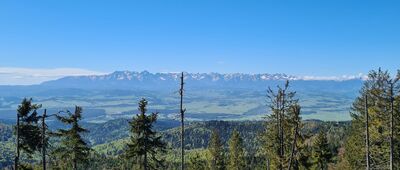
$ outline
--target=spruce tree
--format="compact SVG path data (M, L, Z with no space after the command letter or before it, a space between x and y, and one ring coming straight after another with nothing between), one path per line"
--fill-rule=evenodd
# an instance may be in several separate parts
M240 136L239 132L235 129L233 132L229 141L229 156L228 169L233 170L240 170L244 169L246 164L245 159L245 155L243 143L243 139Z
M208 150L210 154L210 158L209 162L210 168L212 170L223 170L226 168L225 164L224 155L224 151L223 144L220 138L219 133L215 130L213 130L211 135L211 139L209 143Z
M78 169L78 164L87 163L88 158L91 150L86 142L82 139L81 134L89 131L83 128L82 128L79 122L82 118L82 108L78 106L75 107L75 111L76 112L72 113L66 110L67 116L56 115L57 119L71 128L67 129L59 129L53 134L61 139L60 146L53 151L53 155L54 155L62 162L68 163L67 167L71 165L74 170Z
M267 95L269 101L268 105L272 113L266 116L265 131L262 135L262 141L264 144L263 148L268 162L267 168L280 170L289 168L289 165L295 169L305 165L300 164L304 161L303 155L301 151L304 146L304 137L301 133L302 124L300 114L300 107L298 104L298 99L295 99L295 92L289 90L289 82L288 80L283 88L279 86L277 92L269 88Z
M313 144L313 150L312 155L313 165L314 163L313 169L318 170L327 170L328 168L328 164L331 160L333 156L330 150L327 138L327 134L326 134L325 130L321 130L317 135L315 140Z
M41 131L40 126L38 122L40 118L38 115L37 111L42 105L34 104L32 103L32 99L28 99L24 98L21 103L18 107L17 112L17 126L15 127L16 131L17 139L17 148L15 162L15 169L18 169L19 165L20 152L21 150L28 154L29 158L35 151L40 151L42 146L41 137Z
M389 72L379 69L370 71L368 78L364 83L359 95L355 100L351 109L352 124L345 145L344 161L348 162L348 163L352 169L364 169L367 165L366 159L367 149L369 149L369 157L371 164L369 168L374 169L390 169L391 155L391 148L396 151L396 150L400 149L400 137L399 133L394 133L392 137L392 132L398 132L400 129L399 125L400 117L400 113L399 109L400 99L399 93L400 87L398 80L400 76L399 72L395 78L390 77ZM393 152L393 166L396 167L400 166L398 161L400 157L399 152ZM368 111L368 132L369 146L365 147L367 143L365 139L366 131L366 117ZM365 100L366 96L368 99L366 104ZM364 107L368 104L368 110Z
M153 130L153 124L157 121L157 117L158 113L153 113L149 115L146 115L147 109L146 107L148 103L144 98L139 103L139 107L138 109L140 113L135 116L130 123L131 129L131 135L130 142L128 145L128 149L126 154L127 158L132 158L136 160L140 164L141 168L145 170L152 169L158 169L163 167L163 160L159 158L159 154L165 153L166 144L161 140L161 136L158 135L156 131Z

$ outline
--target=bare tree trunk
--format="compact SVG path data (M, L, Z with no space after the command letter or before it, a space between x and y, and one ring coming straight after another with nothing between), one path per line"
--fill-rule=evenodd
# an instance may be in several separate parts
M184 73L182 72L181 76L180 93L180 108L181 126L181 170L184 170L184 114L186 109L183 109L183 100L184 82Z
M285 115L284 116L285 112L285 90L283 90L281 96L281 113L280 111L281 116L279 117L281 117L280 121L281 119L280 128L281 128L280 131L280 140L281 144L280 142L281 148L280 146L281 152L280 150L281 154L280 153L281 157L281 169L283 169L284 159L284 137L283 126Z
M76 170L77 170L77 162L76 158L74 158L73 163L73 169Z
M370 158L369 154L370 156L369 145L370 145L369 142L369 121L368 104L368 95L365 95L365 110L366 120L365 124L366 132L366 140L365 138L366 142L366 170L369 170L370 168Z
M15 168L13 169L18 170L19 168L19 163L20 151L19 140L20 126L19 128L20 124L20 116L18 112L17 114L17 118L16 133L16 150L15 165L14 164Z
M391 107L390 120L390 170L393 170L393 154L394 150L393 143L393 122L394 106L393 87L393 83L391 83L390 96Z
M144 157L144 170L147 170L148 168L147 154L147 152L145 152Z
M279 158L279 162L278 169L282 170L283 166L282 165L282 148L281 141L282 143L281 136L281 126L282 120L281 122L282 117L280 107L281 109L280 102L280 96L279 96L280 94L277 95L277 100L275 101L277 101L276 105L277 105L276 109L277 113L277 134L279 146L278 153Z
M46 114L47 110L45 108L44 113L42 119L42 162L43 170L46 170L46 146L45 141L46 143L45 139L46 133L45 135L46 131L46 127L45 122Z

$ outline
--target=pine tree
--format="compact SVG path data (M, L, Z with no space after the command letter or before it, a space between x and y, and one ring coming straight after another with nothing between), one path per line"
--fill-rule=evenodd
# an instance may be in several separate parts
M153 125L157 120L157 113L153 113L150 115L146 115L147 109L146 107L148 103L144 98L139 103L139 109L140 113L136 115L130 123L131 129L131 137L130 142L128 145L128 149L126 155L128 158L132 158L136 160L141 166L145 170L151 169L155 169L159 168L163 166L163 160L158 158L158 154L165 153L166 144L161 140L161 136L157 136L159 135L153 129Z
M321 130L316 137L316 138L313 144L313 151L312 155L313 163L314 164L313 169L318 170L327 170L328 168L328 164L331 160L333 156L330 150L327 138L327 134L326 134L325 130Z
M40 126L38 122L40 118L38 115L37 110L42 106L37 104L32 104L32 99L28 99L24 98L21 103L18 107L17 112L17 124L16 128L17 144L17 152L15 160L15 169L18 169L19 165L20 150L25 152L30 156L36 151L40 151L42 146L41 137L41 131Z
M71 128L67 129L59 129L53 134L61 139L60 146L53 151L53 155L55 155L61 162L66 161L70 164L66 166L72 166L74 170L78 169L78 164L87 163L88 158L91 150L88 146L86 142L82 139L81 134L89 131L83 128L79 124L79 122L82 118L82 108L78 106L75 107L75 112L71 114L70 110L65 112L69 115L65 116L56 115L57 119Z
M211 156L209 161L210 169L213 170L224 170L226 167L225 168L224 152L223 144L220 138L219 133L215 130L213 130L211 135L211 139L209 143L208 150Z
M366 157L368 148L369 150L369 158L371 163L370 168L373 169L390 169L391 155L391 150L398 150L400 147L400 137L399 133L392 134L391 132L398 132L400 129L399 125L400 117L399 105L400 101L399 91L400 87L398 81L400 74L399 72L394 80L390 75L388 71L383 71L381 69L370 71L368 78L364 83L359 96L355 100L351 109L352 122L348 137L345 143L344 161L348 162L352 169L363 169L367 166ZM399 164L399 152L393 152L393 166L398 168ZM366 117L368 111L368 130L369 146L366 148ZM367 99L368 110L365 109L366 103L365 97L369 98Z
M244 169L246 164L245 159L245 155L243 143L243 139L240 136L239 132L235 129L233 132L229 141L229 158L228 169L233 170L240 170Z

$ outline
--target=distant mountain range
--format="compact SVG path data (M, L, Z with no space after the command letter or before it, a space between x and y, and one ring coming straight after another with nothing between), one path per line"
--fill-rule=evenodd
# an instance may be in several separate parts
M188 110L188 119L197 120L217 120L260 119L268 112L266 105L266 91L268 87L274 88L279 85L283 86L286 80L290 80L291 90L296 91L300 100L305 118L311 119L334 120L349 120L349 109L363 83L362 77L346 77L331 79L318 79L310 77L301 77L282 74L247 74L239 73L231 74L209 73L184 73L185 81L185 105ZM180 73L159 73L123 71L117 71L110 74L103 75L71 76L45 82L38 85L18 86L0 86L0 119L15 119L15 110L23 97L33 98L35 102L43 104L44 108L54 111L80 105L86 110L86 120L94 121L103 121L118 118L129 118L136 112L137 102L141 98L147 98L150 103L150 110L162 112L161 117L167 119L173 119L177 112L178 104L178 92L180 77Z
M225 74L217 73L188 73L184 72L185 80L190 81L211 81L215 82L228 81L252 81L254 82L259 81L282 80L332 80L339 81L346 80L363 79L362 75L358 76L327 77L300 76L294 76L280 73L272 74L265 73L261 74L230 73ZM55 80L56 81L73 80L81 80L102 81L106 80L111 81L178 81L182 73L151 73L147 71L138 72L132 71L116 71L110 74L102 75L74 76L70 76ZM49 81L44 83L45 84L51 83L55 81Z
M118 71L104 75L73 76L70 76L55 80L45 82L41 84L41 86L50 87L87 88L120 88L124 89L128 88L153 89L176 87L177 83L180 79L181 73L151 73L147 71L138 72L130 71ZM353 76L340 78L336 77L319 79L314 77L305 76L305 77L287 75L285 74L255 74L233 73L226 74L216 73L184 73L185 82L192 85L189 87L245 87L264 86L269 83L286 81L284 80L297 81L324 82L360 81L361 81L362 77Z

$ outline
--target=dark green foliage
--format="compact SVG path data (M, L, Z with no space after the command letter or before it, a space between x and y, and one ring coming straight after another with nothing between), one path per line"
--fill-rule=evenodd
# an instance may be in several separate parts
M228 141L232 134L233 130L237 130L241 134L243 141L244 146L247 151L252 150L252 151L256 150L259 146L258 141L254 140L264 129L262 121L204 121L200 122L191 122L186 125L185 129L185 133L192 134L185 136L186 145L185 148L190 149L207 148L210 140L211 140L211 134L214 129L218 129L219 135L222 141ZM162 132L163 138L165 141L171 144L173 148L179 147L179 143L175 142L179 139L180 130L176 128L174 128Z
M278 89L276 93L269 87L267 98L268 97L271 114L266 116L265 131L262 135L262 140L264 144L264 153L268 162L268 166L272 169L286 169L290 166L296 169L303 166L301 163L304 155L301 150L305 147L304 144L305 137L302 133L302 129L303 125L301 121L300 112L300 107L296 98L295 100L295 92L289 91L289 82L287 82L283 88L278 86Z
M138 109L140 113L136 115L130 123L131 129L131 135L130 142L128 145L128 149L126 153L126 156L135 160L139 164L141 168L146 169L155 169L163 167L163 160L159 158L159 154L165 153L166 143L162 142L161 137L153 129L153 125L157 120L157 113L153 113L149 115L146 115L147 108L146 107L148 103L144 98L139 103L139 107Z
M38 123L40 118L38 115L37 111L41 106L42 105L34 104L32 103L32 99L28 99L24 98L20 105L18 107L17 111L19 115L20 119L19 134L19 145L21 150L27 152L28 156L32 154L36 151L40 151L41 147L41 131L40 127Z
M344 160L350 169L361 169L366 167L366 149L365 134L366 130L365 125L366 118L365 105L365 96L368 96L369 128L369 133L371 168L376 169L387 169L389 164L390 146L390 117L391 111L390 107L391 99L391 84L394 84L393 94L394 100L394 132L400 132L400 112L399 110L400 98L399 94L400 86L398 82L399 72L393 80L388 71L383 71L381 69L370 71L369 75L362 88L359 95L354 102L351 111L352 122L348 137L345 144ZM398 161L400 156L398 151L400 147L400 133L394 133L394 163L395 167L400 166Z
M233 170L241 170L245 168L246 163L244 146L243 145L243 141L238 131L236 130L234 130L229 141L229 156L228 169Z
M316 137L315 142L314 140L313 147L312 158L314 166L313 167L314 169L323 170L327 170L328 168L328 164L331 160L333 156L330 150L326 132L323 130L321 130Z
M112 120L102 123L83 123L82 125L91 132L83 134L84 139L89 142L90 142L91 145L95 145L107 143L120 139L124 138L129 137L130 133L130 128L129 123L130 119L118 119ZM173 128L178 126L180 122L176 121L167 119L168 120L162 119L164 120L156 120L158 121L153 124L153 129L158 130L156 131L161 131Z
M52 155L57 158L57 163L63 167L67 166L68 167L73 167L73 169L78 169L78 164L82 164L87 163L91 148L90 150L86 142L81 138L81 133L89 132L80 126L79 122L82 118L82 108L77 106L76 105L74 113L67 111L68 116L61 116L57 115L57 119L71 128L67 129L60 129L55 132L53 136L59 137L61 141L59 146L54 150Z
M210 169L213 170L223 170L226 168L225 161L225 157L224 146L219 136L219 133L215 130L214 129L211 135L211 141L210 139L208 150L210 154L209 163Z
M201 157L198 153L193 154L195 155L189 157L189 164L188 168L191 170L202 170L206 169L206 162Z
M207 145L203 145L202 140L206 141L210 141L212 130L218 127L221 140L225 142L229 140L234 130L237 129L243 139L244 148L247 150L245 159L248 164L248 169L265 169L266 160L265 157L257 153L261 148L256 148L263 146L258 144L257 138L257 134L261 133L263 129L263 122L259 121L208 121L204 122L193 122L188 124L186 129L190 129L191 135L187 135L186 141L189 146L198 146L192 147L187 152L187 165L190 170L192 162L197 167L207 167L208 154ZM91 152L88 162L91 163L84 165L80 165L80 167L90 167L93 169L128 169L133 167L135 162L131 159L126 161L122 156L126 149L126 145L130 138L124 138L124 140L112 141L105 144L93 146L93 148L98 154ZM336 164L337 156L337 151L340 147L349 126L351 122L326 122L314 120L303 121L302 133L307 134L308 138L315 139L315 135L322 129L326 129L329 147L334 156L332 162ZM12 166L15 151L13 137L8 140L10 141L0 142L0 160L0 167ZM121 123L119 126L117 122L125 122L126 120L122 120L116 121L110 121L105 123L95 124L82 124L86 128L90 128L90 133L84 133L88 139L95 139L90 135L99 136L98 134L93 134L92 129L98 129L96 133L101 133L100 128L112 127L115 129L124 129L117 127L128 125ZM165 169L179 169L179 151L171 149L165 156ZM171 129L165 128L159 134L169 141L173 141L179 137L173 137L175 133L178 133L180 128ZM302 158L312 157L312 145L315 140L308 140L305 142L311 146L301 150ZM107 130L103 134L103 138L112 137L121 130L114 132ZM299 161L303 166L308 163L308 167L312 166L312 160L308 159L300 159ZM56 148L59 144L57 140L52 140L51 145ZM37 162L39 165L40 157L34 161L22 159L22 162ZM56 158L49 155L48 160L53 160ZM11 129L12 126L5 124L4 127ZM229 142L226 142L224 147L228 148ZM4 135L13 135L9 131ZM205 138L200 141L199 138ZM199 152L191 154L194 151ZM179 148L178 144L175 148ZM49 164L49 168L52 168Z

